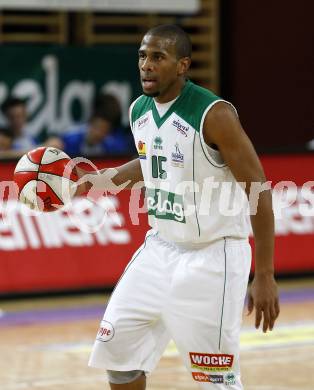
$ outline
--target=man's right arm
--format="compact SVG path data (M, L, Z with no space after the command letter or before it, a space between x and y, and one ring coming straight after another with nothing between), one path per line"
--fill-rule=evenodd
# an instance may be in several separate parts
M124 189L131 189L135 184L139 182L143 182L143 177L140 162L138 158L137 158L118 167L112 168L107 168L94 172L87 171L80 168L76 166L76 170L79 179L82 184L79 185L77 190L76 195L80 195L88 191L93 187L103 191L110 190L110 186L113 182L113 186L120 187L120 186Z

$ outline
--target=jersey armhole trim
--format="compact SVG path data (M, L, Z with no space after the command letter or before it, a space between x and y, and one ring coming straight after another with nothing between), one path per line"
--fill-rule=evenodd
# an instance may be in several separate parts
M132 102L129 108L129 121L131 130L133 133L133 127L132 116L132 112L134 107L137 102L143 95L141 95Z
M196 200L195 181L195 144L196 132L194 132L193 143L193 157L192 164L193 180L193 189L194 199L195 215L197 224L198 234L199 238L201 236L200 225L199 223L198 212L196 205Z
M236 109L231 103L227 101L222 99L218 99L209 105L205 110L202 116L200 124L200 131L199 131L201 147L206 158L209 162L212 165L217 168L223 168L227 166L228 165L224 163L220 164L216 161L214 159L208 152L207 147L215 152L217 152L218 151L214 149L207 145L204 139L203 130L203 129L205 118L210 109L216 104L220 102L222 102L226 103L231 106L234 110L237 116L238 116L238 114Z

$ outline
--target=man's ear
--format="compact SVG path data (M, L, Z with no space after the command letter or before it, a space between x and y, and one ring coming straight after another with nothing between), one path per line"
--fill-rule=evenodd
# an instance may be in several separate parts
M178 66L177 70L178 76L180 76L186 74L190 66L191 62L191 58L189 57L182 57L178 62Z

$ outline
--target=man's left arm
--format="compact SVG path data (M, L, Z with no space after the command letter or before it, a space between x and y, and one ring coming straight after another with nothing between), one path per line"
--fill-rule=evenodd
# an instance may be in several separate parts
M274 218L272 208L272 200L270 190L264 190L259 196L256 213L250 217L254 236L255 246L255 275L249 292L248 307L249 315L255 306L256 311L255 322L256 327L258 329L263 319L263 331L272 330L275 321L279 314L279 308L277 286L274 277L273 252L274 250ZM209 111L206 116L203 129L204 139L209 146L213 144L217 146L225 162L229 167L235 178L239 182L246 183L245 191L250 200L250 191L252 183L264 183L266 180L260 161L250 140L244 131L234 110L229 104L222 102L218 102Z

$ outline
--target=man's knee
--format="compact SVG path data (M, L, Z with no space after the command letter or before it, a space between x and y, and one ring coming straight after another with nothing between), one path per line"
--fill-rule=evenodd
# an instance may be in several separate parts
M113 384L124 384L131 383L138 379L141 375L145 375L143 371L142 370L124 371L119 371L107 370L108 378L109 382Z

